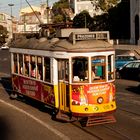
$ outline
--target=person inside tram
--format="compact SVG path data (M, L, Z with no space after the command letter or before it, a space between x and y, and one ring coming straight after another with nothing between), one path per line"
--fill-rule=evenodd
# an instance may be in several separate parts
M29 76L29 62L25 62L25 76Z
M100 78L101 77L96 75L96 71L95 66L92 66L92 70L91 73L92 71L91 76L92 80L99 80Z
M36 71L35 64L32 64L31 77L35 78L36 76Z

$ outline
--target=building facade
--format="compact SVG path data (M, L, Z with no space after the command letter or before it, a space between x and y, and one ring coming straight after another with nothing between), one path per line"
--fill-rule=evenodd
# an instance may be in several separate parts
M52 23L51 15L51 11L49 8L48 10L46 4L41 4L41 6L40 7L32 6L32 8L30 7L26 7L20 10L20 17L18 25L18 33L32 33L39 32L40 28L39 25L42 24Z
M103 12L102 11L101 9L96 9L95 2L90 0L69 0L70 7L74 10L74 13L75 15L78 14L84 10L85 10L89 13L91 17L94 17L95 15L99 15Z
M140 0L130 0L130 19L131 31L131 35L130 42L131 44L135 44L140 45Z
M8 33L8 39L7 37L8 41L12 39L13 38L13 34L17 32L17 21L15 17L10 17L12 16L5 13L0 13L0 25L1 25L7 29Z

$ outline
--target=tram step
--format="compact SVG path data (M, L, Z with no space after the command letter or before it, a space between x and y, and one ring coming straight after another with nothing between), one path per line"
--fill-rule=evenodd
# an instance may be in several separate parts
M73 117L70 117L69 114L66 114L60 111L59 111L56 116L56 119L59 120L67 122L70 122L77 121L77 119Z
M87 118L82 120L81 122L82 126L90 126L97 125L101 124L110 123L116 122L116 120L113 115L109 115L111 116L102 116L98 117L100 116L96 117L98 116L94 117L96 116L91 117L87 117Z

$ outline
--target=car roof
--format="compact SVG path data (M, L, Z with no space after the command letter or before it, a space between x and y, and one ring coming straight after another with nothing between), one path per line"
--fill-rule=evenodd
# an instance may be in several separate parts
M140 60L133 60L135 61L131 61L126 64L130 63L139 62L140 64Z
M133 55L116 55L116 57L120 57L118 56L123 57L136 57Z

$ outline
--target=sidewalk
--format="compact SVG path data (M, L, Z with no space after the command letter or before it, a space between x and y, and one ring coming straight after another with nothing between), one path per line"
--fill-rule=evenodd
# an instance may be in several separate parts
M115 50L116 49L129 50L139 49L140 51L140 46L136 45L129 45L123 44L125 45L121 44L119 45L114 45Z
M133 53L139 60L140 58L140 46L136 45L124 45L120 44L122 45L114 45L114 47L116 50L117 51L122 51L122 54L127 54L130 53L128 54Z

